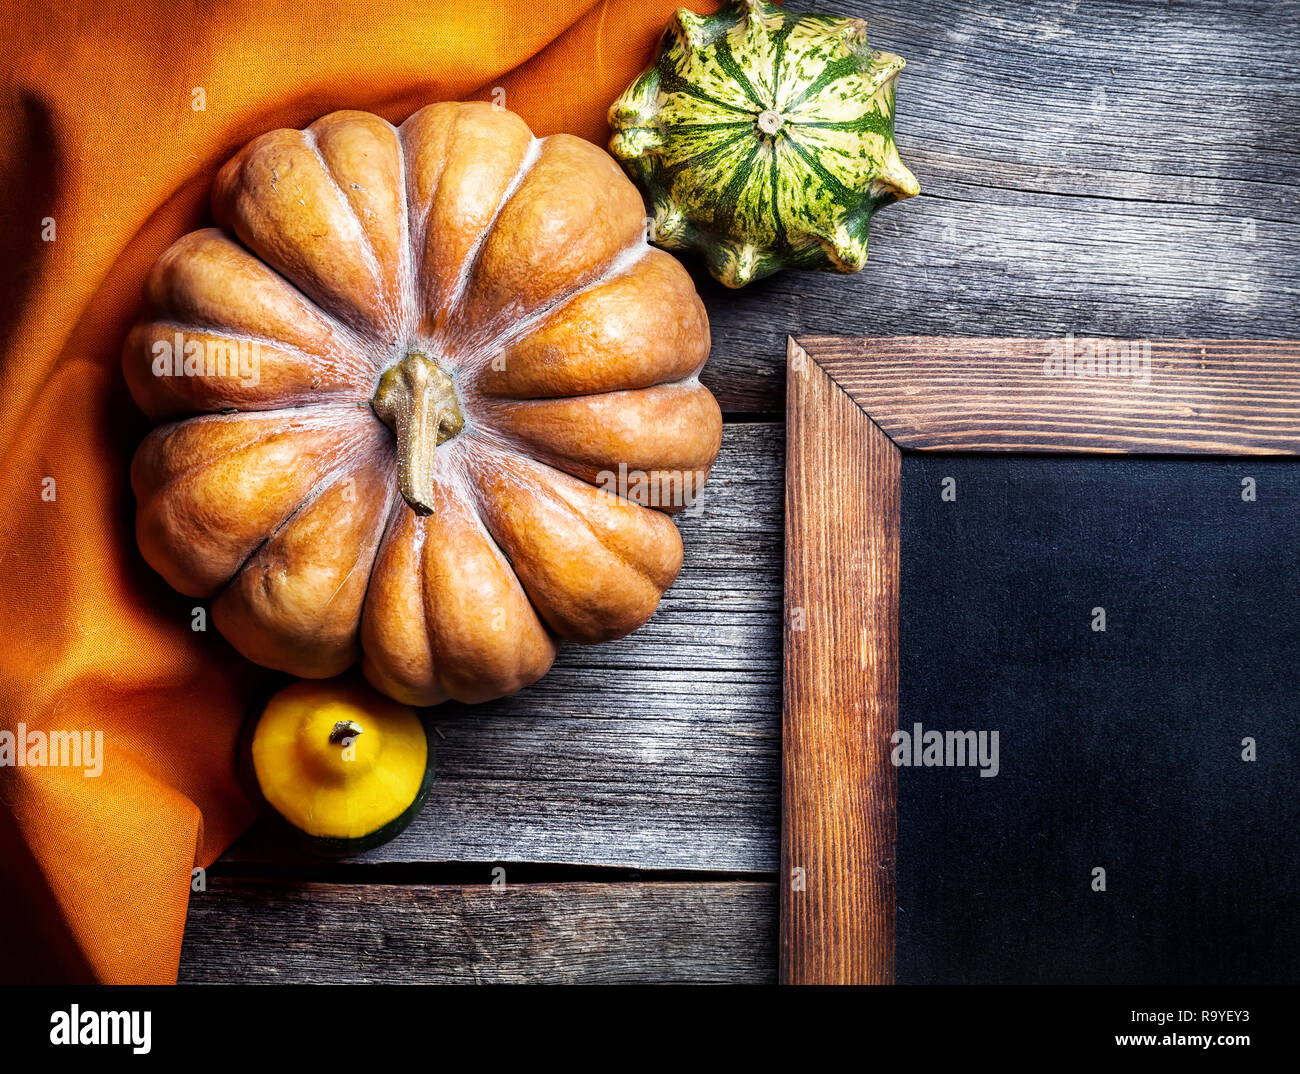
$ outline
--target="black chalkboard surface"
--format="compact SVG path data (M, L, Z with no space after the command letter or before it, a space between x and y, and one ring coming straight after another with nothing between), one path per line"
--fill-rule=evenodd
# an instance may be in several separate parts
M904 455L902 462L899 728L922 741L898 740L898 843L897 976L898 982L1269 983L1300 980L1300 462L1293 460ZM983 731L986 763L997 731L997 775L981 776L978 749L965 767L923 764L926 731Z

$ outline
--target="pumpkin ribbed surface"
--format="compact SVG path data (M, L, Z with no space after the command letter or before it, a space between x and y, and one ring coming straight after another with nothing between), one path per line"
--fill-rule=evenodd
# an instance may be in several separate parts
M402 702L480 701L512 692L546 673L558 638L595 643L627 634L648 619L682 563L681 539L669 514L697 493L719 449L722 416L697 376L709 350L708 321L688 275L670 256L646 245L644 208L637 191L603 150L565 134L537 140L517 116L486 104L448 103L422 109L398 128L366 112L335 112L302 131L277 130L252 141L219 172L212 198L216 227L185 235L163 254L148 277L145 313L126 341L123 367L136 402L162 425L141 444L132 466L139 546L146 560L183 594L212 599L213 622L240 652L256 662L307 677L334 676L358 659L375 686Z

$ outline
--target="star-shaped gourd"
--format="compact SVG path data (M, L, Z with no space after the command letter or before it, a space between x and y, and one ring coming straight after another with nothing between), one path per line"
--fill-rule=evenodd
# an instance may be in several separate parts
M698 250L715 278L733 289L786 267L856 272L866 264L868 220L878 207L919 193L918 180L900 160L894 140L894 85L904 59L869 47L863 19L792 14L764 0L733 0L715 16L703 17L680 9L666 30L655 61L610 108L611 150L647 193L653 212L652 241L670 250Z

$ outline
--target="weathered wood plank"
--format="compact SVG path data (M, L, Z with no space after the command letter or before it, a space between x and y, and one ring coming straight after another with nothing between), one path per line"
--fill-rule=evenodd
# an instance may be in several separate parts
M786 546L781 883L780 980L792 984L884 984L893 982L896 893L895 861L897 773L889 761L890 736L898 726L898 604L901 453L855 402L794 340L789 349L788 459L786 481L787 542Z
M600 883L475 885L363 885L214 878L208 891L192 895L181 959L180 982L435 983L765 983L776 979L776 891L771 882Z
M425 811L402 837L366 855L370 860L420 862L559 862L629 867L771 872L776 868L780 769L780 651L782 547L782 432L776 423L729 424L720 456L697 511L678 517L686 547L684 569L651 622L628 638L600 647L566 646L548 677L512 698L481 706L446 705L429 711L437 754L437 776ZM255 829L230 852L232 860L284 862L297 859Z
M902 155L921 180L921 196L882 210L872 221L870 264L857 276L787 272L732 293L695 272L712 321L715 348L704 378L728 411L782 411L784 340L789 335L939 335L1283 338L1294 337L1300 289L1300 53L1300 4L1258 2L1081 4L1060 0L998 5L970 0L903 1L887 5L841 0L832 9L867 17L871 42L909 60L898 87L897 132Z
M1288 455L1300 453L1300 341L1173 339L1129 341L906 337L855 339L807 337L799 341L816 362L901 449L925 451L1032 451L1097 453Z
M899 138L927 193L877 216L871 266L859 277L787 273L736 294L702 281L715 329L715 352L706 377L732 412L783 408L783 348L787 332L1173 334L1294 335L1295 290L1300 287L1294 129L1295 60L1278 29L1294 21L1295 5L1269 17L1261 5L1222 5L1200 9L1124 4L1075 9L1041 0L990 14L985 4L904 4L870 12L872 40L909 57L899 94ZM728 423L723 453L697 516L682 519L687 565L653 621L626 640L596 648L567 647L543 683L493 707L438 710L440 781L429 808L411 832L375 855L397 861L545 860L640 867L775 869L781 550L779 426ZM1252 304L1232 302L1242 272L1258 283ZM248 859L283 856L253 840L237 851ZM1093 88L1101 80L1107 123L1093 119ZM1246 216L1256 222L1253 244L1240 237ZM1216 88L1188 103L1187 91L1204 83ZM1266 175L1232 148L1262 160Z
M727 412L778 415L784 411L784 345L787 335L1051 335L1295 337L1300 275L1300 72L1292 45L1300 34L1300 6L1261 3L1082 5L1056 0L1016 4L902 0L888 7L837 0L834 10L868 16L873 43L908 57L898 97L899 146L924 185L921 197L883 211L873 223L871 264L857 277L786 273L731 293L694 271L712 320L715 351L704 376ZM594 649L567 648L544 683L494 707L438 712L441 778L433 802L412 831L377 854L390 861L543 861L747 870L776 868L781 589L781 442L779 425L727 425L723 454L699 516L683 520L687 565L654 621L627 640ZM457 980L492 978L514 951L532 979L648 979L678 918L690 923L690 942L672 970L693 979L773 979L776 893L766 895L766 917L699 886L699 903L643 898L622 918L608 911L583 920L569 884L563 911L526 910L527 889L508 889L518 912L474 900L474 910L420 913L422 902L455 905L453 889L311 885L217 880L209 893L194 896L182 967L182 980L394 979L429 967L443 951L466 951ZM618 935L620 942L597 951L573 937ZM258 861L256 838L238 852Z

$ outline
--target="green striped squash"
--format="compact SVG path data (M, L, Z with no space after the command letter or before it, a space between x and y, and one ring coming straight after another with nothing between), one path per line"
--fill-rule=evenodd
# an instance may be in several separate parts
M670 250L699 250L715 278L733 289L786 267L856 272L866 263L868 221L878 207L919 193L917 179L900 161L894 139L894 82L905 60L868 47L864 20L818 15L795 15L763 0L735 0L709 18L680 9L667 27L655 61L610 108L611 150L646 192L653 211L652 241Z

